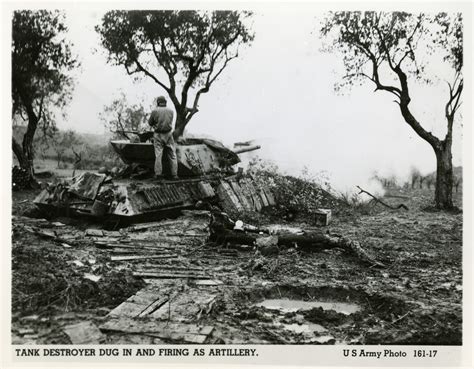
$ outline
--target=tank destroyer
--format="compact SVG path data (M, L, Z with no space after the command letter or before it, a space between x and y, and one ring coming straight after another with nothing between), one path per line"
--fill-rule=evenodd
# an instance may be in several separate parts
M205 138L193 138L182 140L177 144L178 176L180 180L162 180L158 181L153 179L153 166L155 159L153 144L142 134L139 140L111 140L112 146L125 165L121 170L104 170L100 173L92 172L84 172L63 183L47 186L34 201L37 206L50 213L106 219L111 222L134 223L172 215L180 210L194 208L196 203L204 201L218 205L225 211L232 213L244 211L259 211L268 206L275 205L275 200L269 189L262 185L258 185L240 171L235 171L235 165L240 162L239 155L245 152L257 150L259 146L242 146L235 150L231 150L218 141ZM169 170L164 162L164 175Z

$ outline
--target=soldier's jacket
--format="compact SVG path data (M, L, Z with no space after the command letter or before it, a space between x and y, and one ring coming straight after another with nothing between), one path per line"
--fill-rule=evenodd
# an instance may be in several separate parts
M172 130L172 126L174 114L173 110L167 107L162 107L158 106L157 108L153 110L148 121L149 125L153 127L153 130L157 133L167 133Z

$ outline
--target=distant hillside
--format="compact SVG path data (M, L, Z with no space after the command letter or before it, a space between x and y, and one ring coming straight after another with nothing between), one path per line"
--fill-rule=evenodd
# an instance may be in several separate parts
M88 145L95 146L100 146L107 145L112 138L112 134L108 133L107 134L103 134L83 133L75 132L78 137L82 142L86 142ZM13 131L12 134L15 139L21 142L26 131L26 126L12 126ZM65 132L65 130L59 130L59 132Z

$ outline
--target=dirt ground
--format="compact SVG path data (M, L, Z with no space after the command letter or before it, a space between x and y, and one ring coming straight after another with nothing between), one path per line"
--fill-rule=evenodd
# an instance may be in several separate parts
M387 267L374 267L339 249L310 253L288 248L265 253L254 249L226 249L201 242L186 242L178 238L168 249L174 247L176 259L163 259L160 265L164 270L176 266L188 270L203 270L221 283L203 286L190 279L170 279L163 282L146 280L131 273L142 266L143 260L126 263L113 263L109 251L97 247L91 239L83 236L86 229L100 226L64 218L45 221L24 217L33 214L31 202L37 191L13 192L12 269L12 343L62 344L72 342L64 329L72 324L88 321L99 327L108 321L110 312L128 298L153 283L160 288L179 290L182 295L212 296L212 304L194 314L190 308L175 309L162 319L214 327L205 343L340 344L417 344L462 345L462 213L435 212L428 207L433 192L425 189L390 193L383 199L392 204L405 203L410 210L392 210L376 205L371 208L356 209L334 217L332 223L322 231L343 235L359 242L366 251ZM103 331L105 343L153 343L184 342L177 338L164 338L156 335ZM313 224L296 221L284 225L313 230ZM456 202L461 207L461 193L455 194ZM47 230L56 232L59 237L50 237ZM99 280L91 280L89 275L100 276ZM291 307L281 308L282 301Z

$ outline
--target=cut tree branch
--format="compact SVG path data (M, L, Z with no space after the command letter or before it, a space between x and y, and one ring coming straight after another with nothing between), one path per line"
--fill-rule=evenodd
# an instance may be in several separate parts
M404 210L409 210L407 206L403 204L401 204L397 206L392 206L382 201L370 193L358 186L355 186L360 190L359 194L365 193L366 194L371 197L372 197L373 200L383 205L388 208L392 209L393 210L397 210L401 208L406 209Z

